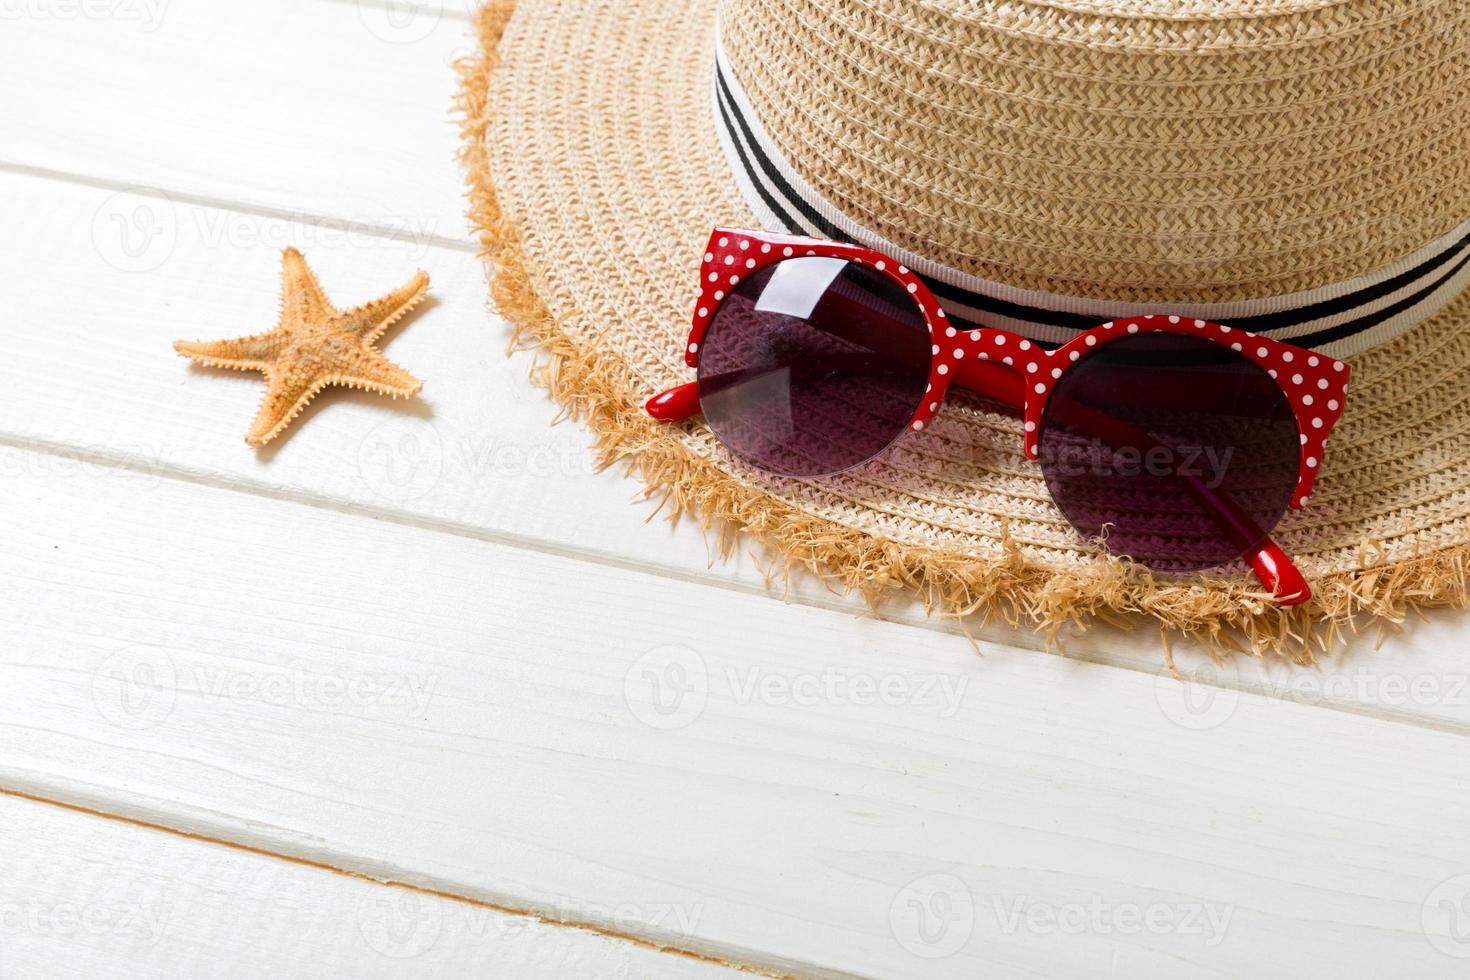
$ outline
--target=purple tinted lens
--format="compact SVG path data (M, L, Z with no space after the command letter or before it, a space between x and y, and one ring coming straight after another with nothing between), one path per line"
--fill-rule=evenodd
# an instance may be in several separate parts
M1070 368L1051 393L1042 421L1040 456L1050 492L1067 519L1087 538L1105 537L1108 549L1162 571L1198 570L1237 559L1268 535L1288 507L1298 476L1299 433L1286 395L1266 372L1236 352L1192 337L1161 333L1132 336L1099 346Z
M732 452L759 467L780 474L808 477L833 473L861 464L886 448L906 429L925 393L930 363L930 339L921 312L903 288L879 273L839 258L801 257L781 261L748 277L724 300L703 339L699 355L698 388L702 413L718 437Z

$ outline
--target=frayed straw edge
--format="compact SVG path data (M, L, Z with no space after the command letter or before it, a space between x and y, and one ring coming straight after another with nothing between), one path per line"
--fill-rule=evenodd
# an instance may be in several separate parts
M562 415L585 422L594 435L601 467L622 463L645 482L645 497L659 497L671 520L690 514L715 533L719 555L729 557L744 530L776 552L780 576L787 580L793 567L806 568L838 593L859 592L872 606L896 588L913 589L930 612L953 617L976 616L1043 633L1049 648L1058 645L1067 626L1083 629L1098 619L1131 629L1141 615L1159 623L1164 661L1172 668L1172 638L1193 638L1217 658L1232 652L1279 656L1307 665L1360 627L1359 615L1375 620L1380 628L1399 624L1419 608L1467 605L1466 571L1470 564L1470 545L1459 545L1391 563L1375 562L1377 548L1363 547L1358 570L1321 577L1308 604L1281 608L1260 591L1239 583L1208 579L1156 581L1147 570L1116 558L1077 568L1052 569L1026 565L1010 536L1003 535L1003 557L987 559L893 542L800 511L736 479L690 451L672 430L650 419L591 345L577 346L533 288L518 229L502 212L491 180L485 139L490 119L489 80L500 59L498 46L516 0L489 0L475 17L481 51L454 64L462 83L457 99L472 225L490 264L491 308L514 326L510 348L538 351L532 377L562 405Z

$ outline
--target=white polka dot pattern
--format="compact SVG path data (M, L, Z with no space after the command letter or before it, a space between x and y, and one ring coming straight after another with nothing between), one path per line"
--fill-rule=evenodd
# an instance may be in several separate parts
M1017 334L990 328L960 333L947 325L937 300L918 276L875 251L856 245L738 229L715 229L701 271L701 288L686 351L686 364L697 368L699 345L724 296L719 270L738 261L748 272L796 254L840 258L868 266L898 283L910 294L922 312L933 342L929 390L938 396L922 402L909 428L921 432L941 409L949 384L957 378L982 381L995 362L1010 366L1026 383L1018 386L1023 402L1025 453L1037 459L1041 419L1048 396L1070 366L1112 340L1145 332L1165 332L1196 336L1235 351L1265 369L1282 388L1292 406L1300 434L1301 449L1299 475L1291 506L1302 507L1310 494L1329 435L1344 402L1350 372L1342 361L1311 353L1276 340L1200 319L1158 314L1122 318L1104 323L1053 350L1042 349ZM1013 349L1027 353L1019 364L1004 352ZM759 254L749 253L752 242L760 245ZM738 284L739 276L729 276L729 285Z

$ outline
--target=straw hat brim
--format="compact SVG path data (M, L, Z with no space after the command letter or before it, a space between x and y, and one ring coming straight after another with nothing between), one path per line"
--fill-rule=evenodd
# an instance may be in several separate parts
M1429 321L1353 360L1354 385L1308 508L1288 513L1275 534L1315 588L1312 602L1288 610L1271 604L1244 570L1229 569L1177 578L1157 576L1101 553L1078 536L1053 505L1038 466L1023 457L1020 421L955 397L932 425L857 471L814 483L774 478L732 460L702 424L659 425L642 412L647 396L693 378L682 356L702 248L711 226L757 223L738 191L716 137L711 104L715 7L711 0L638 0L569 4L546 0L494 0L478 14L482 52L460 65L472 215L492 262L492 300L523 337L548 355L540 377L569 410L592 426L606 459L626 461L678 511L696 512L708 523L754 533L783 557L875 597L894 586L911 587L943 612L982 612L1048 631L1086 616L1148 615L1170 628L1309 659L1358 613L1399 619L1414 606L1465 602L1465 567L1470 551L1470 296L1461 296Z

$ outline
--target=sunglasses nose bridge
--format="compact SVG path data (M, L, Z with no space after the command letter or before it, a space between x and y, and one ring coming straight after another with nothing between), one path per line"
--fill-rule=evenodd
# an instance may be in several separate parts
M1017 410L1022 408L1026 400L1021 373L1015 368L1002 362L980 357L967 356L962 359L947 361L950 368L948 382L979 394ZM942 352L935 359L946 357L946 353Z
M1028 385L1025 367L996 358L988 352L972 352L956 359L951 351L940 351L935 360L947 364L946 376L939 376L939 380L976 393L1023 415L1026 432L1024 447L1028 458L1037 459L1036 436L1044 398L1034 395ZM1033 349L1027 353L1031 363L1038 361L1050 370L1045 353Z

